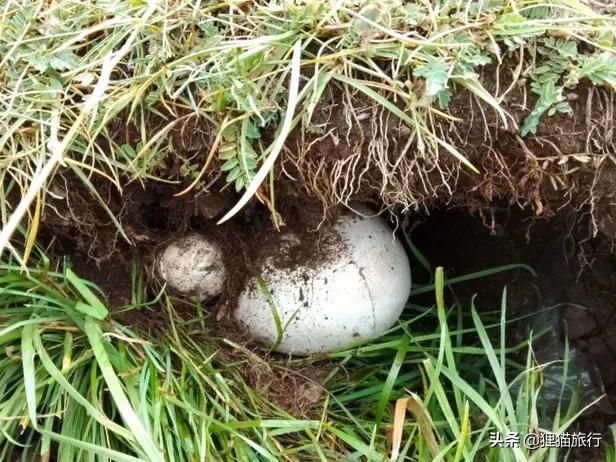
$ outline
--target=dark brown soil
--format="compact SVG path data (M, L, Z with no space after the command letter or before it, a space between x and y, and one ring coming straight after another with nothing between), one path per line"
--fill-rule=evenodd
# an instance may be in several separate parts
M321 410L318 405L324 397L324 390L321 384L329 371L326 367L288 368L281 370L273 370L264 363L254 363L247 366L244 372L248 384L254 389L266 394L271 401L292 415L310 418L319 419Z
M218 300L211 300L210 304L220 310L216 318L220 320L232 310L240 293L249 277L259 274L265 260L276 256L276 267L289 267L301 264L307 266L317 264L335 253L336 242L331 233L326 231L333 215L324 221L319 208L311 210L305 199L288 193L277 210L284 225L280 233L274 228L267 208L256 201L248 205L234 218L221 225L215 223L238 199L237 195L227 191L175 196L183 187L151 183L143 187L135 183L128 185L121 195L108 183L97 184L106 205L115 216L125 232L125 237L104 209L77 178L68 177L62 181L65 185L60 199L50 198L43 217L40 235L41 240L51 253L60 259L67 255L78 273L99 285L111 308L129 325L142 324L144 314L124 309L131 302L132 290L131 278L133 269L142 269L152 288L156 288L158 276L152 269L157 255L164 246L175 238L190 232L204 233L218 243L223 252L225 265L229 273L225 290ZM299 238L289 245L288 235ZM151 324L156 325L154 316Z
M427 211L453 205L480 214L488 224L494 220L495 202L519 205L542 217L560 214L593 215L592 234L602 231L614 238L616 207L613 184L616 174L616 162L610 154L614 152L614 96L611 91L582 84L565 95L572 108L572 113L543 117L537 134L521 138L518 129L534 102L533 94L528 94L524 82L512 83L512 71L516 63L513 56L512 61L503 63L502 68L486 67L480 80L492 94L502 95L501 105L510 115L506 126L492 109L464 90L456 91L447 112L458 121L434 118L432 131L453 146L478 168L479 173L473 173L442 148L436 153L421 153L415 143L409 142L410 130L372 101L360 94L353 95L353 110L340 103L339 92L333 90L324 97L325 102L315 114L312 126L303 128L292 136L284 160L284 173L297 180L291 184L325 209L354 201L370 202L380 208L387 208L398 214L402 211ZM281 182L287 177L281 172Z

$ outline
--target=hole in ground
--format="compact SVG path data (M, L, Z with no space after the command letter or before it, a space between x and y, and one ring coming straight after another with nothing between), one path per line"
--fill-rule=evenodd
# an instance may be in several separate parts
M570 223L562 216L548 220L535 218L518 210L504 209L496 214L496 225L492 231L479 218L461 210L438 210L409 223L411 240L433 266L443 266L450 278L511 263L526 263L538 273L536 277L523 270L509 271L456 286L455 292L463 307L470 307L471 298L477 294L475 302L479 310L499 310L503 287L507 286L508 319L526 315L533 315L528 321L513 323L509 329L510 343L524 341L532 328L535 333L543 327L547 335L534 343L535 355L539 363L562 358L566 337L570 340L571 358L569 366L571 373L582 371L584 392L587 400L607 395L578 422L579 432L603 432L605 441L609 441L606 430L616 417L616 338L613 334L616 327L616 257L612 252L612 243L601 235L585 242L576 240ZM414 283L427 283L431 275L414 260ZM552 306L557 306L545 314L541 310ZM546 368L543 376L548 378L550 371ZM426 294L426 301L431 300L432 294ZM498 337L493 337L492 342L498 342Z

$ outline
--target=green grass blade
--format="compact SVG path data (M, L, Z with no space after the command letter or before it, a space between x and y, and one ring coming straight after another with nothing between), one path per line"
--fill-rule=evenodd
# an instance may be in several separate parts
M483 346L490 365L498 386L501 398L500 398L504 403L509 420L509 425L516 429L516 421L514 407L506 380L505 371L503 370L489 339L486 331L480 319L473 302L471 302L471 310L473 321L477 330L478 335Z
M33 340L36 351L43 365L47 371L52 377L66 392L70 396L78 403L84 407L89 415L105 427L129 440L134 440L133 434L111 420L95 407L70 384L53 362L47 353L38 332L34 332Z
M146 430L126 396L121 383L114 370L105 349L102 331L92 318L86 318L84 326L86 334L91 345L101 371L120 414L126 425L131 431L147 456L151 462L163 462L163 458L159 450Z
M536 272L529 266L525 264L507 264L509 265L504 265L459 276L447 279L447 285L449 286L460 283L483 278L503 272L520 269L526 270L535 277L537 276ZM425 285L417 288L411 291L411 296L417 295L434 291L434 284L430 285Z
M381 421L383 417L387 403L390 401L393 388L401 368L402 368L410 343L410 339L408 336L404 336L401 340L386 380L383 387L376 409L376 422L377 426Z
M36 324L28 324L22 329L21 346L21 351L23 371L23 377L28 413L30 421L34 428L37 429L37 414L36 379L35 365L34 361L35 355L35 351L33 343L33 336L34 330L39 326Z
M79 277L69 268L67 268L65 277L77 291L88 303L77 302L75 306L76 310L100 320L104 320L108 316L108 311L104 305Z
M53 432L42 431L43 434L51 439L61 443L64 443L69 445L114 461L121 462L149 462L149 461L124 454L120 452L73 438Z

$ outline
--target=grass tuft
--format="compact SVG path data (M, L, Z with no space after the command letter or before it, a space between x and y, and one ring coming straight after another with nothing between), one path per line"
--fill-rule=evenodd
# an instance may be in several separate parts
M44 460L188 461L203 460L335 460L346 459L379 460L517 460L556 460L557 449L490 448L488 436L491 431L519 431L522 435L544 427L560 433L571 426L582 410L574 398L551 414L537 401L543 381L541 368L534 365L530 348L524 365L517 362L529 344L506 347L506 331L511 322L506 315L506 292L500 312L480 314L474 307L448 306L443 292L447 283L441 268L437 268L433 286L437 303L433 306L410 305L401 323L370 343L332 354L327 358L317 356L289 361L271 356L267 363L232 342L196 334L201 328L202 319L180 320L174 313L172 301L164 294L154 306L168 311L171 320L167 334L155 339L136 333L83 306L101 306L95 287L67 268L60 272L53 272L44 261L23 273L19 264L3 263L0 276L0 344L6 353L0 360L0 459L40 457ZM318 384L319 393L299 415L293 416L274 401L268 387L254 386L246 372L255 367L265 367L273 378L278 374L300 376L306 367L322 370L328 376ZM151 301L130 309L153 309ZM485 325L486 316L495 321ZM138 280L134 290L142 290Z

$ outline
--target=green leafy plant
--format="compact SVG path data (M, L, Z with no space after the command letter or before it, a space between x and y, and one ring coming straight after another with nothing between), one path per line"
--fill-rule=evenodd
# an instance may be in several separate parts
M550 117L557 113L571 113L571 107L565 100L563 93L564 89L572 84L570 76L574 73L573 69L577 62L578 57L577 42L558 39L549 38L543 41L543 46L539 47L538 52L541 60L539 65L534 70L532 77L531 89L538 97L533 109L521 128L521 135L525 136L529 133L535 133L539 124L540 118L546 111Z
M257 155L253 147L253 143L260 138L260 132L254 121L250 119L245 119L239 124L233 124L224 131L223 136L224 141L219 151L219 159L223 162L220 168L222 172L226 172L226 180L227 184L234 185L236 192L241 191L253 178L256 172L257 164ZM240 125L239 129L236 125Z
M537 96L537 100L533 109L524 121L521 131L522 136L536 132L542 115L546 113L551 116L557 113L571 113L571 107L565 97L564 92L575 87L582 78L586 78L596 85L608 85L613 86L616 81L616 59L614 55L597 50L592 53L582 53L578 51L578 43L573 40L558 39L550 37L539 41L540 45L536 53L538 62L531 75L531 89Z

